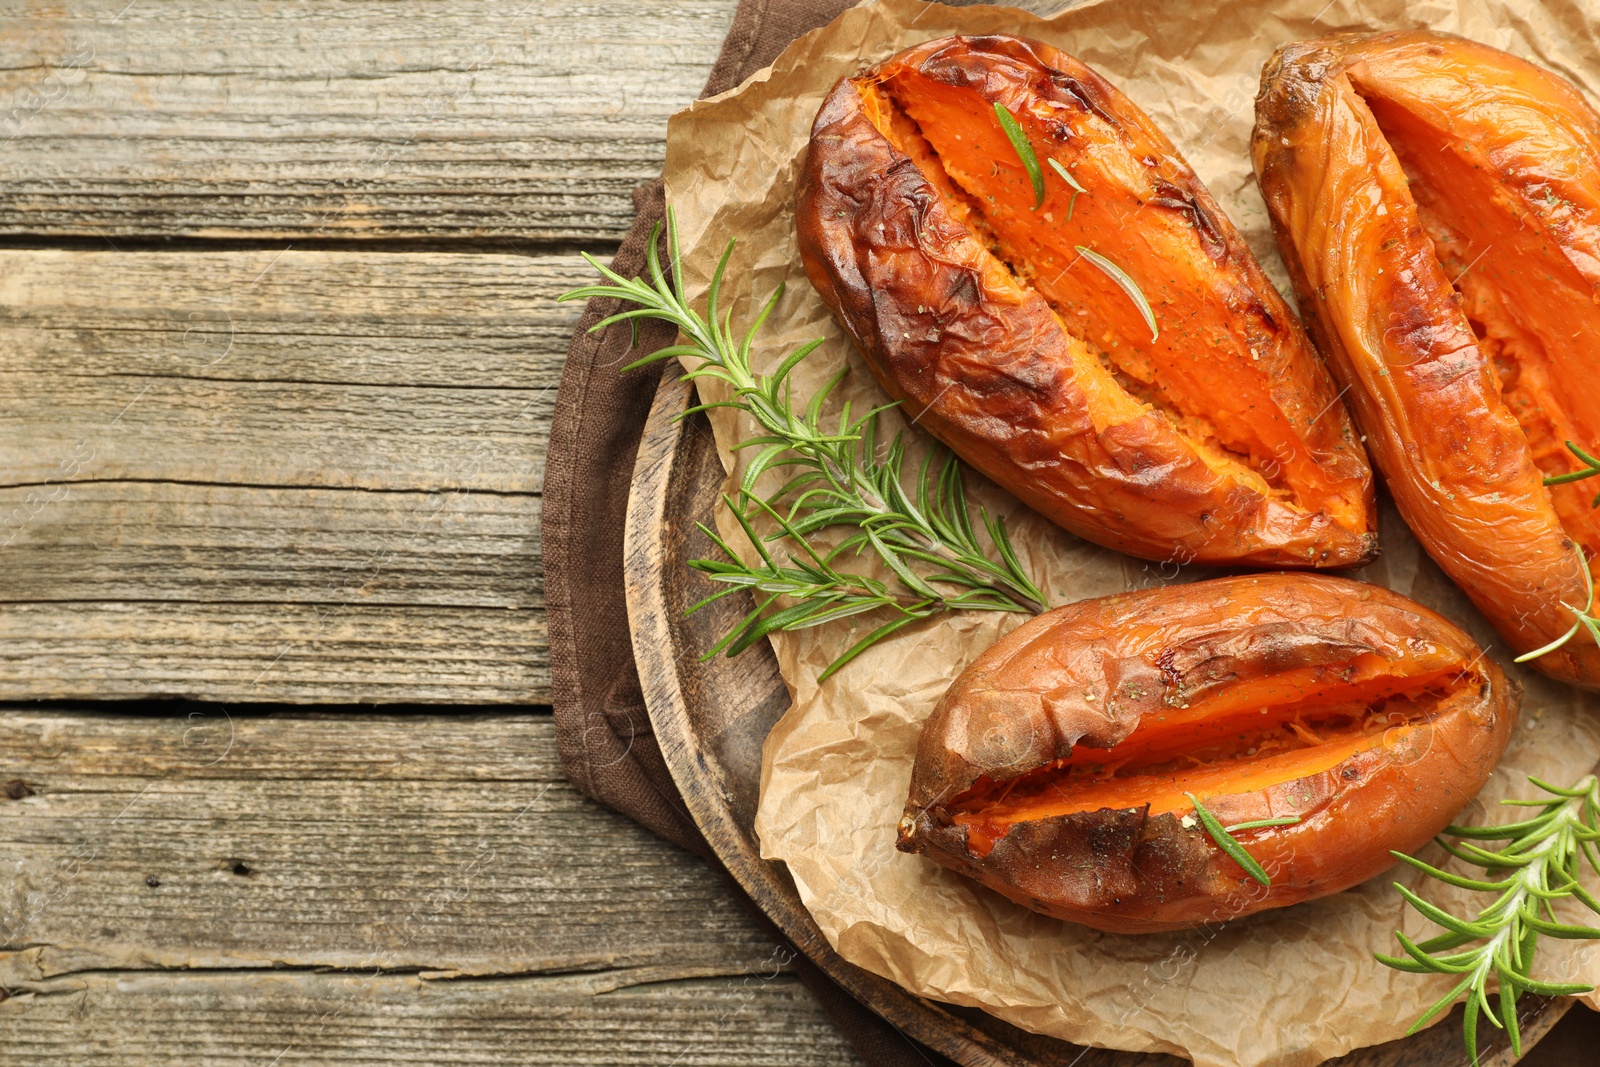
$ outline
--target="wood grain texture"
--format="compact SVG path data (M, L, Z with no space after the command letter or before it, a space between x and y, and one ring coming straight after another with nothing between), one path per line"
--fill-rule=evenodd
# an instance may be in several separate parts
M539 536L540 496L475 492L368 492L315 488L270 488L163 481L78 481L42 494L48 506L12 536L4 557L13 563L0 587L0 604L41 604L65 598L77 603L116 602L299 604L315 601L328 613L351 607L490 608L526 613L543 607ZM0 489L0 516L29 510L30 489Z
M183 696L227 701L536 702L547 699L548 669L538 535L545 445L565 348L580 308L553 299L593 275L577 255L540 256L285 251L188 253L1 251L0 255L0 539L6 566L0 597L0 699Z
M788 956L762 933L704 863L578 796L561 777L548 716L235 716L213 709L190 717L10 711L0 716L0 995L0 1045L12 1060L40 1064L163 1063L325 1063L750 1063L840 1065L855 1062L837 1032L787 971Z
M48 251L0 252L0 327L9 342L0 356L0 476L10 485L85 478L202 481L274 486L537 493L542 485L544 445L566 347L581 308L554 302L556 296L594 276L580 257L309 252L290 249L249 252L143 253Z
M699 95L733 15L736 0L679 0L651 5L625 0L488 0L400 5L368 0L337 4L284 3L267 0L108 2L91 14L36 0L8 0L0 9L0 233L42 235L491 241L503 247L541 242L619 240L632 219L631 189L660 172L667 116Z
M542 613L413 606L256 603L58 602L47 604L11 604L0 615L0 690L11 699L68 699L87 692L97 699L184 698L232 702L405 704L424 703L487 705L537 703L548 691L548 641Z
M791 975L666 982L596 994L590 978L440 981L408 976L201 974L163 976L92 974L50 983L39 993L27 993L0 1004L0 1047L34 1067L119 1067L132 1063L284 1067L338 1063L399 1067L445 1063L471 1065L535 1064L556 1067L856 1067L860 1062L806 990Z
M0 792L0 938L6 987L96 969L334 967L458 975L521 975L595 971L612 975L597 984L754 972L774 947L704 863L579 795L561 776L548 715L251 716L216 708L189 717L10 711L0 717L0 785L22 784Z
M481 255L617 240L631 221L630 189L659 170L666 116L700 90L735 0L307 4L277 0L112 0L97 11L34 0L0 0L0 233L22 244L89 242L98 252L0 252L0 602L0 698L192 696L221 702L184 716L0 709L0 1059L42 1064L453 1063L854 1065L858 1062L764 937L704 865L574 794L559 777L550 720L536 716L242 715L235 701L518 703L548 698L537 529L549 415L575 309L547 299L589 276L577 257ZM473 253L457 256L307 252L320 243L406 242ZM219 255L132 252L170 237L272 245Z

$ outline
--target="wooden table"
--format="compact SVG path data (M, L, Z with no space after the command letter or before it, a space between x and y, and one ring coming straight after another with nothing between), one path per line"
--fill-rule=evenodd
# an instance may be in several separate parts
M578 252L609 256L632 219L631 188L660 171L666 117L698 94L733 15L734 0L453 0L447 3L89 0L0 3L0 596L0 1062L21 1064L572 1063L833 1065L857 1062L835 1029L704 864L579 796L563 781L554 747L540 563L540 495L549 418L576 308L551 299L591 277Z
M576 308L551 299L591 277L578 252L609 255L631 222L631 188L660 171L666 116L697 96L731 20L736 0L351 0L84 0L66 5L0 0L0 770L0 1064L443 1064L843 1065L860 1061L707 867L576 793L560 775L551 720L539 542L540 495L549 419Z

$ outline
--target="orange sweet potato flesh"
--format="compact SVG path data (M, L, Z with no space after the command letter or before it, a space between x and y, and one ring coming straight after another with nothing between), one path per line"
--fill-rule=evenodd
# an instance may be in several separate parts
M1154 560L1340 568L1366 561L1376 550L1371 473L1330 378L1291 313L1263 275L1237 232L1169 141L1132 102L1077 60L1047 45L1008 37L950 37L914 47L835 87L817 115L796 203L800 246L810 280L861 349L875 376L915 419L958 454L1056 523L1092 541ZM1025 130L1045 178L1043 203L993 109L1002 104ZM1128 293L1077 249L1081 244L1108 258L1133 279L1153 308L1156 337ZM1087 192L1077 193L1047 162L1066 167Z
M981 655L952 685L922 730L898 848L924 854L1040 912L1114 933L1155 932L1228 919L1341 891L1392 866L1390 850L1415 851L1441 830L1484 784L1509 741L1521 693L1460 629L1427 609L1383 588L1320 575L1272 574L1207 581L1085 601L1034 618ZM1238 831L1234 836L1269 874L1270 888L1251 881L1198 824L1190 792L1226 825L1298 816L1297 824Z
M1373 457L1405 519L1441 568L1464 590L1518 652L1533 651L1566 633L1588 598L1579 547L1591 562L1600 559L1600 516L1591 505L1600 480L1545 488L1542 478L1584 468L1565 445L1569 440L1592 452L1600 440L1600 118L1564 80L1500 51L1449 35L1414 31L1376 35L1338 35L1281 48L1264 69L1253 147L1255 167L1310 330L1342 384ZM1552 677L1600 688L1600 648L1582 632L1559 650L1532 661Z

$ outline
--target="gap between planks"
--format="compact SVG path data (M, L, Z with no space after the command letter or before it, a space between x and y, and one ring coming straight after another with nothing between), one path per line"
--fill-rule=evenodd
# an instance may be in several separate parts
M96 710L0 710L0 962L0 986L19 991L93 972L295 969L422 973L431 976L568 975L597 989L695 976L748 974L772 969L774 944L733 898L725 878L699 860L578 794L559 769L553 721L547 715L246 715L200 705L183 714L128 716Z
M561 775L550 717L511 714L427 715L232 714L220 707L194 706L185 714L128 716L103 711L0 709L0 867L11 876L0 896L0 1045L36 1064L93 1067L126 1061L281 1064L355 1060L374 1063L741 1064L847 1067L858 1063L828 1018L789 971L790 951L776 946L733 899L723 878L697 859L579 796Z
M645 5L631 0L464 0L426 13L370 0L325 7L246 0L170 0L130 6L117 17L73 18L31 6L11 16L0 77L0 129L8 147L0 162L0 233L27 236L328 240L407 239L493 241L517 251L549 244L619 240L632 223L632 190L661 171L667 116L698 96L733 18L736 0L683 0Z
M539 539L544 450L566 348L581 308L554 298L594 276L581 257L287 251L251 252L0 251L0 326L10 343L0 357L0 482L0 535L9 565L0 598L16 607L0 616L0 699L190 698L232 702L527 703L547 700L549 682Z

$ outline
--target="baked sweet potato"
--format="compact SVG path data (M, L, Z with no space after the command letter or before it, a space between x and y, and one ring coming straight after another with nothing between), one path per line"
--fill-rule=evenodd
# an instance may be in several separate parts
M1600 441L1600 119L1566 81L1495 49L1445 34L1417 32L1335 36L1283 47L1264 69L1253 143L1254 164L1308 326L1338 378L1397 506L1425 548L1520 653L1538 649L1567 632L1589 599L1578 544L1591 562L1600 559L1600 516L1591 505L1600 481L1545 487L1542 478L1586 469L1565 442L1590 450ZM1590 687L1600 686L1600 648L1582 634L1534 662L1548 674Z
M1034 618L989 649L956 679L923 728L898 843L900 850L923 853L1037 911L1114 933L1152 932L1227 919L1340 891L1393 865L1390 849L1413 851L1439 832L1485 783L1507 743L1520 705L1520 691L1465 633L1435 613L1381 587L1318 575L1273 574L1205 581L1084 601ZM1189 793L1225 825L1298 816L1296 824L1237 831L1233 836L1270 876L1270 887L1258 884L1205 832Z
M1370 470L1324 367L1234 228L1175 149L1132 102L1073 57L1040 43L996 36L943 38L912 48L836 85L817 115L797 197L799 243L810 280L861 349L876 377L922 426L1049 519L1086 539L1149 559L1332 568L1360 563L1376 551ZM1007 132L998 105L1026 138L1040 185ZM1154 330L1115 271L1120 270L1150 305Z

